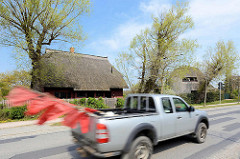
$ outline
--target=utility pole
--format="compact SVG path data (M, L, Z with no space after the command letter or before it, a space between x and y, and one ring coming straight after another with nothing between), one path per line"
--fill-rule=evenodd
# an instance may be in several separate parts
M223 85L225 85L221 82L218 83L218 88L220 92L219 95L220 103L221 105L221 90L223 89Z

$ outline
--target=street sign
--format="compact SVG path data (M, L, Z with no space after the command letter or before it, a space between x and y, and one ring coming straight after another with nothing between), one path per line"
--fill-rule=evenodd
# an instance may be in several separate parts
M218 85L218 89L219 89L223 90L224 88L224 84L221 82L219 82Z

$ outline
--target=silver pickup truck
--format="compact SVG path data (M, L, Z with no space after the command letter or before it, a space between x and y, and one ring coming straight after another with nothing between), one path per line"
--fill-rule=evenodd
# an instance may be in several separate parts
M202 143L206 141L207 130L209 127L209 121L206 112L194 109L193 107L188 105L183 99L177 96L167 95L145 94L130 94L126 99L124 109L112 109L102 110L102 113L96 113L90 116L89 133L82 133L79 124L76 129L72 129L72 134L75 142L80 145L79 152L84 153L86 152L98 157L107 157L121 155L121 159L150 159L153 151L153 146L158 144L158 142L169 139L189 134L194 138L197 143Z

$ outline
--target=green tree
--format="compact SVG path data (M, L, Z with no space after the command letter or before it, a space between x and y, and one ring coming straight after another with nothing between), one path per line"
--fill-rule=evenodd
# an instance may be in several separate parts
M233 71L235 60L233 59L237 59L237 54L235 53L235 49L233 44L230 40L228 43L224 43L223 41L218 41L216 44L215 48L210 47L207 51L207 55L205 55L206 59L203 65L205 66L203 71L204 73L205 79L201 84L199 87L198 91L200 95L199 96L199 100L200 100L204 99L204 103L206 104L207 94L207 89L209 85L212 81L225 73L226 74L226 78L231 75L232 69ZM233 63L231 64L230 60L233 60Z
M232 80L233 72L236 68L239 57L232 41L227 41L229 42L225 43L222 41L221 40L222 49L227 53L223 54L225 55L226 62L226 66L224 70L225 78L225 82L224 80L225 87L224 92L230 94L232 94L233 93L231 81Z
M166 84L170 77L170 72L175 68L182 65L189 65L192 61L192 54L197 45L195 40L186 39L179 37L189 29L193 28L193 23L191 17L187 15L188 7L188 3L177 3L177 5L173 7L166 12L162 13L159 17L154 17L152 27L143 31L132 40L130 50L127 55L132 58L123 59L119 58L118 60L123 64L125 63L124 67L120 68L121 72L123 69L121 68L128 68L126 64L132 64L131 67L139 71L136 79L140 79L138 86L138 92L142 92L147 93L155 91L155 92L164 93L164 89L168 87Z
M27 71L23 70L19 71L15 70L15 71L4 73L0 73L0 98L4 98L8 93L9 91L12 87L20 85L21 86L30 87L31 79L30 73Z
M0 25L2 30L1 35L0 43L7 46L13 46L21 49L25 51L28 55L31 60L32 69L31 76L32 76L31 87L36 90L41 90L41 78L40 74L41 66L39 62L42 57L42 49L44 45L51 45L53 41L61 40L64 41L68 41L75 40L79 41L84 40L79 22L80 16L89 11L89 0L21 0L5 0L0 3Z

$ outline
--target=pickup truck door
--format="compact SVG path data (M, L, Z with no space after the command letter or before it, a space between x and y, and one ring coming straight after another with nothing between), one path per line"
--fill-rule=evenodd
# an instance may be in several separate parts
M189 108L187 104L181 99L176 97L173 97L172 99L174 104L176 117L176 135L181 135L189 133L191 133L195 127L195 117L194 112L189 112Z
M162 124L162 139L164 139L172 137L176 135L176 113L174 113L172 105L169 97L162 97L160 101L160 104L162 108L160 109L163 110L163 111L164 112L159 115L161 116L163 121Z

